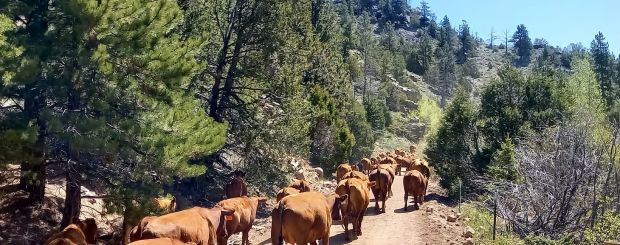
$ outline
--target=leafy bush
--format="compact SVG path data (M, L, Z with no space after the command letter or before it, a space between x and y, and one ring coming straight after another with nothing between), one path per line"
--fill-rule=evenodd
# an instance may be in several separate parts
M425 135L431 135L435 133L441 124L441 120L443 113L442 109L436 101L427 97L422 97L418 102L418 108L411 111L410 115L417 118L426 125L426 130Z
M620 215L615 215L611 212L607 212L599 222L592 228L587 229L585 232L585 244L603 244L603 242L610 240L620 240Z
M516 170L516 157L515 146L509 137L505 142L501 144L500 149L494 153L491 163L487 170L487 174L494 179L499 180L507 180L512 181L518 179L518 174Z

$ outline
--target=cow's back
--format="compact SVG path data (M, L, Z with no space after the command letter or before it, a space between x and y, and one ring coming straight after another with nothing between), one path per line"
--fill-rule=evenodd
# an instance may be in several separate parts
M233 215L233 220L227 222L227 231L230 232L229 235L245 230L252 225L256 217L256 213L258 204L258 201L252 199L246 196L242 197L227 199L222 201L217 204L225 209L235 211Z
M371 188L373 193L376 199L378 194L384 194L388 192L393 180L393 174L391 174L388 170L380 168L373 170L369 176L369 180L371 181L375 181L376 185Z
M352 178L350 179L342 180L336 189L336 193L341 196L348 195L346 201L341 204L341 210L343 210L343 214L351 215L355 215L361 212L365 211L369 204L370 200L370 196L367 182L356 178Z
M61 231L55 234L47 240L44 244L47 245L87 245L86 237L82 231L76 224L71 224Z
M129 243L128 245L185 245L196 244L194 243L185 243L181 241L176 239L166 238L154 238L156 239L151 239L141 240Z
M342 179L345 174L352 171L352 166L347 163L343 163L345 164L340 164L337 168L336 172L338 181Z
M306 244L324 237L328 235L332 223L330 209L323 194L316 192L305 192L288 196L281 200L278 207L273 213L273 218L272 237L274 244L278 244L277 239L281 236L286 243L301 244ZM281 231L274 234L274 230Z
M177 239L183 242L194 242L199 245L215 244L215 229L212 223L202 215L201 208L196 207L190 209L168 214L150 219L141 232L140 239L168 238Z
M407 172L403 178L403 182L404 188L406 193L410 193L414 195L414 196L425 195L426 186L427 184L427 180L423 173L417 170L412 170Z

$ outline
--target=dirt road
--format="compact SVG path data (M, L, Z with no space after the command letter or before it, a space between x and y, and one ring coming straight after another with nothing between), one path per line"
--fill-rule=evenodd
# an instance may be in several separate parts
M357 238L353 236L351 242L344 242L344 229L339 221L332 225L330 244L366 244L370 245L413 244L463 244L464 240L461 235L464 228L461 221L448 222L446 217L456 212L454 208L450 207L447 199L443 194L443 190L437 185L436 181L430 181L426 201L419 210L412 210L412 205L406 213L404 208L402 176L397 176L392 188L394 196L386 201L386 212L376 215L374 207L374 199L372 199L362 224L362 231L363 235ZM255 229L250 233L252 244L271 244L270 235L270 217L258 220ZM412 204L412 198L408 199ZM348 229L352 229L351 223Z

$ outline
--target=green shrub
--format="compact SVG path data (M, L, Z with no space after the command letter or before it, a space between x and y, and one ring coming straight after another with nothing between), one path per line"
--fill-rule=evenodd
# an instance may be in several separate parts
M592 228L585 230L585 244L603 244L604 241L611 240L620 240L620 215L615 215L611 212L607 212L599 222Z

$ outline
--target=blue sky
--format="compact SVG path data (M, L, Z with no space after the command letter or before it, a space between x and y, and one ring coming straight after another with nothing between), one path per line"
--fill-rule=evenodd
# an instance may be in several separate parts
M525 24L529 32L532 41L536 38L545 38L551 45L563 47L571 43L581 42L587 49L597 32L601 31L610 45L610 49L617 57L620 52L620 0L427 0L432 10L436 15L439 22L447 14L454 28L458 28L462 20L466 20L469 24L472 31L487 40L493 27L497 35L503 36L507 28L510 36L515 32L517 24ZM414 7L419 6L421 0L409 0L409 4Z

